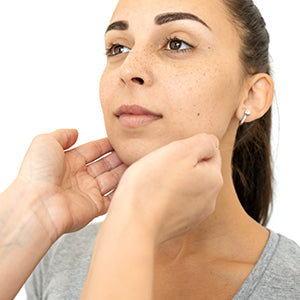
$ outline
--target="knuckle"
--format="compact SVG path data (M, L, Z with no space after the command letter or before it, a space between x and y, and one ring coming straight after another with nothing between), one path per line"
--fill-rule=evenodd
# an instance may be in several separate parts
M35 136L34 139L35 140L37 140L45 137L45 134L39 134Z
M32 142L35 143L35 142L39 142L45 139L46 137L47 139L47 134L40 134L34 137Z
M201 142L203 144L212 144L212 141L210 136L206 133L202 133L198 135L198 139L200 143Z
M206 133L203 133L199 134L199 139L200 139L204 141L206 141L210 140L210 138L208 134Z

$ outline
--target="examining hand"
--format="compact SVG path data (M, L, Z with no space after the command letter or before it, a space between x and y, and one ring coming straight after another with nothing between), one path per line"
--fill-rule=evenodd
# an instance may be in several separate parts
M214 211L216 198L223 184L221 172L221 161L220 154L217 148L217 138L204 134L198 134L189 138L173 142L150 153L133 164L127 169L121 180L113 198L108 212L114 214L114 212L129 212L131 216L137 219L154 237L157 244L161 243L186 232L197 226Z
M22 198L16 206L20 207L24 206L29 207L32 213L30 218L37 218L36 223L41 225L52 237L55 240L64 233L78 230L86 225L97 216L105 214L109 206L111 196L103 196L116 187L127 166L122 163L114 151L107 138L88 143L73 149L64 151L69 148L76 142L78 135L77 130L65 130L61 129L49 134L43 134L36 137L33 141L23 161L18 177L14 183L15 187L26 186L26 190L32 193L32 198L30 203L22 203ZM94 161L110 151L112 153L98 161Z
M107 138L88 143L67 151L76 142L78 135L77 130L58 130L48 134L43 134L36 137L31 144L25 157L18 175L14 181L0 196L0 284L1 288L0 299L13 299L19 290L41 259L52 245L62 234L81 229L96 217L106 213L112 196L103 196L117 187L119 181L127 166L122 163L116 154Z

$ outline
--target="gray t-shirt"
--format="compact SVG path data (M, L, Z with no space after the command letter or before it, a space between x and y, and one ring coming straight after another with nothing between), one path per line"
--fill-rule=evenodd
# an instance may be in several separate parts
M79 299L82 287L84 283L93 249L95 239L101 223L93 223L78 232L67 234L60 238L51 248L42 260L28 280L25 287L27 294L29 300L68 300ZM293 300L300 299L300 248L296 243L285 237L270 230L270 236L261 256L256 265L238 292L233 299L235 300L248 299L258 300L285 299Z

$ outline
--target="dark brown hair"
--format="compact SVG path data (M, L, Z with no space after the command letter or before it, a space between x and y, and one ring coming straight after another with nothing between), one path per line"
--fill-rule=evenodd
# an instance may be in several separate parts
M235 187L237 193L240 201L246 212L254 219L263 225L267 224L272 207L272 187L273 177L271 151L271 107L266 114L261 118L252 122L243 124L238 130L235 143L232 161L232 174ZM246 74L253 75L259 73L266 73L270 75L271 72L269 60L269 36L264 19L252 0L223 0L237 29L242 43L240 51L240 58Z

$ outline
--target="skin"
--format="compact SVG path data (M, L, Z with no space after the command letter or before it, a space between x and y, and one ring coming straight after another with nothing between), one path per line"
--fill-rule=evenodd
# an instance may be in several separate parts
M224 295L231 296L236 293L255 265L267 241L269 234L267 230L248 216L243 209L236 194L231 176L231 159L236 133L245 110L249 109L252 113L247 119L247 123L261 117L271 105L274 89L272 79L266 74L258 74L251 76L245 74L239 57L241 42L237 31L230 19L223 3L219 0L206 1L202 0L181 1L177 0L144 0L140 1L128 0L120 0L110 22L125 20L129 22L129 29L124 31L112 30L106 33L106 48L115 43L123 45L124 52L113 57L109 56L100 84L100 98L109 140L123 162L129 166L150 152L171 142L203 132L214 134L220 141L220 149L222 160L222 173L224 184L217 198L215 210L208 218L192 230L180 236L169 240L155 248L155 279L154 289L157 299L164 288L168 296L189 285L193 286L209 296L213 289L217 296ZM112 112L123 104L138 104L163 115L161 119L143 127L133 129L122 126ZM157 15L171 11L193 13L206 22L212 30L193 20L181 20L158 26L153 21ZM164 39L175 36L194 46L190 51L182 52L166 50L167 44ZM192 280L184 286L184 278ZM143 85L134 78L143 78Z
M173 142L150 153L129 167L123 175L110 205L107 217L101 226L96 238L88 272L80 299L95 299L100 293L103 300L122 299L153 299L154 249L158 245L190 230L207 217L214 210L216 197L222 185L220 155L216 148L215 139L205 134L199 134L190 138ZM170 294L157 296L155 291L155 299L169 299ZM188 198L189 205L184 205ZM186 299L185 294L182 299Z
M103 73L100 88L100 96L108 137L124 163L129 165L146 154L172 141L188 137L201 132L213 133L222 140L233 120L237 124L238 119L232 120L242 95L241 82L241 66L237 54L239 46L239 40L230 22L224 22L219 25L218 17L224 17L224 9L217 1L201 4L206 1L189 1L185 4L178 1L143 1L142 5L133 1L120 1L112 18L112 22L118 20L129 20L129 31L112 31L107 33L106 40L106 46L117 42L133 49L130 53L108 58L107 66ZM113 116L112 112L122 104L138 104L163 115L163 119L144 128L136 130L127 130L119 124L118 119ZM171 6L177 7L175 11L192 12L199 11L198 15L214 28L212 32L198 22L187 20L174 22L160 26L154 25L153 20L155 16L164 12L174 11ZM165 38L175 36L181 38L193 45L199 45L195 50L184 53L174 53L161 49L166 45ZM140 77L146 81L143 86L131 81L132 77ZM219 14L211 14L217 9ZM236 132L232 131L230 135L234 136ZM202 10L197 9L197 4Z
M242 208L235 192L231 177L231 157L236 131L247 107L251 112L247 122L260 118L269 109L273 96L273 81L267 74L245 75L238 57L240 43L237 32L228 18L221 1L147 1L121 0L111 21L127 19L130 26L128 31L108 31L106 43L124 43L126 51L118 56L110 57L101 81L100 91L108 138L96 141L71 149L77 139L77 130L60 130L36 137L28 150L16 180L0 196L0 221L2 225L0 237L0 271L1 299L12 299L52 244L65 233L79 230L97 216L109 212L97 235L90 266L81 299L95 299L101 292L101 299L132 299L132 289L138 299L231 299L255 265L268 239L268 231L249 217ZM122 104L138 104L162 114L162 118L144 127L132 129L122 127L112 112ZM212 28L213 33L191 20L178 21L159 26L153 24L154 16L175 9L185 12L191 12L202 18ZM194 45L193 49L183 53L167 50L165 39L174 35ZM104 195L113 189L115 194Z
M32 142L24 159L18 175L14 181L0 196L0 223L2 224L0 232L0 272L1 300L13 299L41 259L56 240L65 233L76 231L84 227L97 216L105 214L110 204L111 196L103 196L107 192L116 187L127 166L122 163L112 148L107 138L91 142L72 149L68 150L77 140L78 132L74 130L57 130L51 133L38 135ZM98 158L112 151L112 153L101 159Z

